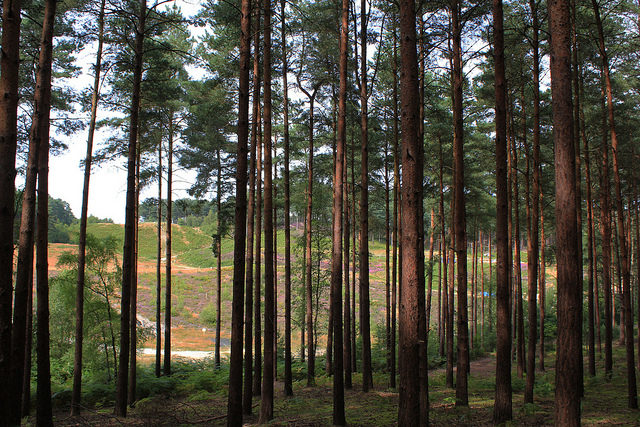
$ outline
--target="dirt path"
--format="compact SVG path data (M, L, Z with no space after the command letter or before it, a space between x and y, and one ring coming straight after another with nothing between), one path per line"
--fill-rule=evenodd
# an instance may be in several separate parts
M471 361L470 366L470 371L471 375L477 378L491 378L495 376L496 360L494 355L490 355ZM436 369L429 372L429 374L431 377L443 374L446 372L446 367L441 367ZM455 364L453 368L455 377L456 368Z

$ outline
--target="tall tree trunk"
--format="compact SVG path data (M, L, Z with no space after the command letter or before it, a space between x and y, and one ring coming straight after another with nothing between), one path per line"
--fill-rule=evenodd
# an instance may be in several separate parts
M13 233L15 201L15 180L16 170L15 166L17 143L17 120L19 73L19 47L21 16L21 0L15 0L2 5L2 54L0 58L0 136L0 377L7 378L14 374L16 365L24 364L22 360L16 362L12 361L12 312L13 286L14 238ZM0 389L0 424L19 423L19 417L13 415L16 411L20 394L15 392L16 388L5 386ZM31 243L30 257L33 257L33 243ZM17 382L22 380L15 379L11 384L17 386ZM22 286L25 293L28 280Z
M246 225L247 206L246 201L247 179L247 162L249 119L249 78L251 29L250 14L250 0L242 0L241 7L242 16L241 22L239 86L238 121L238 142L236 180L236 193L234 245L234 265L232 311L231 353L229 381L228 409L227 426L242 426L242 348L244 284L245 263Z
M344 347L343 358L345 381L345 388L350 389L353 387L352 380L352 374L353 370L352 363L352 352L356 350L351 347L351 316L350 303L351 299L350 292L350 283L349 279L350 269L349 254L350 256L350 231L349 208L349 192L347 168L347 145L345 140L343 160L343 174L342 178L343 186L343 204L344 220L343 224L344 240L344 305L343 314L344 318L343 343Z
M167 176L167 199L166 220L165 263L165 278L166 282L165 295L165 330L164 353L164 375L171 375L171 333L172 291L172 199L173 159L173 138L169 133L167 156L168 165Z
M496 209L497 273L497 328L496 375L496 387L493 420L496 424L503 423L512 419L511 357L511 334L509 294L509 243L508 239L507 176L506 104L506 87L504 49L503 9L501 0L493 0L494 55L495 71L495 95L496 103L495 112L496 134L496 192L497 196Z
M105 0L102 0L98 20L98 45L94 70L94 82L91 103L91 113L88 133L87 148L85 162L82 205L81 209L78 252L78 273L76 293L76 316L75 339L73 385L71 403L71 415L78 415L80 411L81 393L83 332L84 316L84 298L85 276L86 244L89 186L91 171L93 140L95 131L99 96L103 44Z
M272 143L273 148L272 163L273 175L272 179L273 185L272 195L273 205L273 284L273 291L274 295L273 302L273 374L274 382L277 378L277 341L278 337L277 318L277 298L278 294L277 279L277 229L277 159L276 144Z
M535 380L535 360L537 329L537 307L536 303L537 295L539 232L540 168L540 107L539 78L540 73L539 54L539 32L538 3L534 0L529 1L532 16L533 38L532 42L533 54L533 163L533 182L530 207L530 230L527 249L528 311L528 323L529 329L527 363L527 381L525 391L525 402L533 403L533 392Z
M596 373L595 366L595 328L598 328L598 336L600 327L599 322L595 324L595 309L597 303L594 299L594 280L596 276L595 265L594 218L591 178L589 144L586 136L583 109L580 107L580 131L584 149L583 151L586 183L587 221L588 259L589 264L588 271L588 342L589 374L594 377ZM580 91L582 94L582 72L579 73L580 83Z
M390 246L391 242L390 217L390 182L388 157L389 145L386 143L384 155L384 174L385 196L385 332L386 360L387 370L390 371L391 359L391 284L390 269L391 255Z
M351 363L353 372L357 372L357 357L356 334L356 272L357 268L356 257L357 253L356 244L356 201L355 168L355 145L353 142L353 132L352 130L351 159L350 157L351 175L351 192L352 196L351 203L351 207L353 220L352 223L352 249L351 260L352 264L351 297L351 345L352 351L351 355L352 359Z
M580 315L582 304L581 297L582 289L578 289L577 242L575 157L571 83L571 66L570 43L571 32L569 2L565 0L552 0L549 4L551 42L551 68L553 115L553 132L555 151L555 160L557 243L558 274L557 281L558 328L556 374L555 413L555 423L559 425L580 425L580 384L581 332Z
M600 224L602 244L602 262L605 314L605 375L610 379L612 372L612 300L611 265L611 222L610 191L608 149L608 144L606 130L606 112L604 102L604 93L602 93L602 138L600 152L602 158L602 162L600 178Z
M522 379L524 372L524 321L523 306L522 281L520 231L520 220L518 172L518 155L516 145L516 140L515 129L512 129L512 135L511 142L513 198L514 230L513 234L514 238L515 254L515 270L516 274L514 287L515 291L514 294L516 307L517 339L516 347L517 361L517 374ZM514 119L512 114L512 121Z
M286 0L281 0L282 71L283 87L284 131L284 219L285 245L285 276L284 280L285 294L285 382L284 387L286 396L293 396L292 377L291 334L291 245L290 222L290 169L289 161L290 152L289 119L288 83L287 76L288 70L287 55L286 32L286 18L285 14Z
M463 115L462 86L463 82L462 71L462 56L461 41L462 37L461 12L461 3L457 0L453 0L451 5L452 13L453 57L453 93L454 137L454 190L455 208L454 212L455 246L457 265L458 314L457 319L457 360L456 383L456 406L468 406L469 341L468 330L467 287L467 246L464 187Z
M403 176L402 195L402 213L403 233L402 237L403 269L401 277L400 310L400 346L399 357L400 385L398 425L413 426L428 424L428 415L421 410L420 375L416 375L415 368L419 363L421 333L419 324L420 312L420 287L424 288L424 257L421 251L421 238L422 232L420 228L422 212L422 145L418 135L419 123L419 103L415 95L418 91L418 72L416 48L416 25L415 4L413 0L400 2L400 30L402 69L401 83Z
M484 257L484 240L482 230L480 233L480 242L481 264L481 325L481 348L484 352L484 342L485 320L485 280Z
M349 12L349 0L342 0L342 7L340 43L340 79L338 107L337 136L333 193L333 198L332 255L331 284L333 295L331 303L333 307L333 340L335 357L333 363L333 414L332 419L333 425L346 425L344 393L344 379L342 313L342 229L343 193L344 189L343 182L346 139L347 56L348 48L347 49L349 26L348 16Z
M368 196L368 102L367 75L367 29L368 15L366 11L367 1L361 0L361 41L361 53L360 57L361 63L360 88L361 136L361 173L360 214L359 268L360 272L359 279L360 309L360 331L362 342L362 359L363 391L368 392L373 386L371 358L370 309L369 286L369 254L368 239L369 235L368 226L369 207Z
M394 24L393 33L393 60L392 64L393 84L393 139L394 145L393 149L394 167L394 207L393 230L393 257L391 293L391 322L390 333L391 337L390 362L390 388L396 388L396 342L397 292L398 284L401 268L401 259L398 253L399 241L400 208L399 204L401 200L400 175L400 159L401 153L399 150L399 122L398 99L398 75L397 34L396 27Z
M261 395L262 367L262 350L261 346L262 340L261 299L261 266L262 218L262 197L263 193L262 188L262 162L263 154L262 149L263 145L262 130L262 109L258 99L257 132L257 139L258 143L257 148L256 203L256 225L255 270L254 317L254 347L255 353L253 383L253 396ZM258 67L254 61L254 72Z
M448 331L449 327L448 320L448 289L447 266L447 245L445 221L444 202L443 169L444 169L443 158L442 141L439 135L438 139L439 147L439 190L440 194L439 201L439 213L441 228L441 251L442 265L441 269L442 273L440 279L443 296L442 301L442 332L440 346L440 353L441 357L445 357L445 344L448 339Z
M221 211L222 209L222 168L220 150L220 145L216 149L217 171L217 186L216 197L217 219L217 229L215 245L216 245L217 258L216 291L216 330L214 356L214 365L216 369L220 369L220 356L221 322L221 303L222 297L221 293L222 273L222 222L223 220ZM242 342L242 336L238 339Z
M265 423L273 418L274 376L274 336L275 330L274 311L275 305L274 290L274 266L273 261L274 247L273 232L274 228L273 215L272 140L271 58L271 21L272 17L271 0L264 0L264 45L263 60L264 92L264 221L265 247L265 291L264 314L264 364L259 423Z
M158 140L158 195L157 218L157 251L156 256L157 260L156 267L156 344L155 367L155 373L156 377L160 377L161 373L161 363L162 335L161 320L162 310L161 306L162 290L161 260L162 256L162 177L163 173L162 162L162 140Z
M33 284L34 243L36 214L36 196L38 167L41 143L40 131L35 129L36 123L34 119L32 126L29 141L29 150L26 171L25 184L22 196L22 206L18 248L13 316L13 328L8 332L11 339L3 349L12 350L7 355L7 368L9 364L9 355L11 359L11 370L2 378L9 378L10 384L2 389L9 394L1 401L8 403L8 408L0 416L7 416L5 424L20 424L21 415L16 401L24 375L25 347L27 316L32 316L32 313L27 311L28 295ZM11 302L9 302L9 328L11 326ZM13 242L13 225L8 242ZM41 102L40 98L35 105L39 106ZM9 223L13 224L13 216ZM11 279L8 285L11 289ZM9 292L9 301L11 301L11 296ZM14 207L10 207L12 213Z
M256 225L255 216L256 182L260 182L256 175L256 167L259 102L260 85L258 61L259 51L259 39L257 32L253 42L254 48L253 71L253 94L251 144L251 151L249 165L249 194L247 210L247 233L245 275L246 284L245 295L244 332L245 336L244 353L244 382L242 404L242 413L248 415L252 414L252 404L254 377L253 366L253 303L254 282L253 275L253 259L255 229ZM258 345L256 351L260 350Z
M306 281L305 285L306 291L306 312L307 344L308 351L307 358L307 386L312 386L315 382L315 352L313 332L313 310L312 301L313 291L312 284L311 245L312 221L313 163L313 140L314 110L315 90L309 98L310 105L309 108L309 144L308 173L307 193L306 222L305 236L306 240L306 257L305 261L306 277Z
M434 240L435 226L435 214L433 208L431 208L430 217L430 228L429 251L427 274L428 292L427 296L426 309L426 333L428 334L430 328L431 310L431 306L433 286L433 264L434 248L435 244Z
M33 329L33 276L31 276L31 280L28 287L27 308L26 312L27 320L26 326L25 349L24 361L23 386L21 391L20 389L21 399L21 417L27 416L29 414L31 407L31 377L32 355Z
M136 30L132 98L130 114L128 163L125 229L123 256L121 304L121 323L119 364L116 394L115 414L122 417L126 416L127 407L128 377L130 337L130 303L131 283L133 267L132 263L133 259L135 232L135 178L137 145L141 91L142 69L146 15L147 11L146 0L140 0L138 21Z
M541 371L545 371L544 359L545 355L545 315L546 293L546 244L544 224L544 216L543 193L541 185L540 188L540 237L541 241L540 250L540 273L539 282L540 294L539 298L540 314L540 346L539 344L540 358L539 367Z
M31 134L31 138L40 139L38 154L37 226L36 239L36 267L37 279L36 283L37 303L37 399L36 422L38 426L53 426L51 398L50 363L49 308L48 255L48 186L50 113L54 23L57 3L55 0L46 0L36 83L36 91L34 99L34 110ZM16 409L20 406L16 404Z
M618 159L618 144L614 113L612 89L609 64L604 38L604 34L597 1L592 0L599 38L599 46L604 74L609 130L611 141L614 180L615 200L616 209L618 214L618 236L620 248L621 264L621 272L623 284L623 304L625 315L625 322L624 326L626 341L627 382L628 390L628 407L634 409L638 407L634 356L633 319L631 307L630 284L629 252L627 247L625 227L624 210L621 187L620 171ZM621 322L621 331L623 326Z
M137 365L136 357L137 355L137 290L138 280L137 276L139 222L139 206L140 184L140 143L138 138L136 161L135 196L135 210L134 247L132 265L131 299L130 310L130 341L131 339L128 389L128 405L133 406L136 399L136 387Z

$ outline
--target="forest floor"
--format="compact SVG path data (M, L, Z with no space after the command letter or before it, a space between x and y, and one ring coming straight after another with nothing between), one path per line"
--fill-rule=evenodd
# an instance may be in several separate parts
M194 392L186 395L160 395L141 400L131 409L126 419L113 416L113 408L109 406L98 409L86 409L80 417L69 417L66 411L57 412L54 423L61 426L92 425L172 426L179 425L224 425L227 403L225 395ZM431 370L429 377L430 403L430 424L436 426L479 426L492 425L492 414L495 385L495 359L494 354L472 361L469 385L469 408L455 408L455 390L445 387L445 371L441 368ZM620 346L614 350L614 372L611 380L607 382L602 373L602 364L598 363L598 376L585 378L585 397L582 404L582 425L640 425L640 412L627 409L624 353ZM303 381L294 383L294 396L285 398L282 382L277 382L273 421L267 425L280 426L322 426L331 425L332 407L332 381L330 377L319 376L315 387L306 387ZM352 426L397 426L398 391L388 387L388 375L374 374L375 389L368 393L361 392L361 375L356 373L354 377L354 388L345 391L345 406L348 423ZM547 370L543 372L536 371L535 404L523 404L524 380L517 377L515 368L512 376L513 394L513 421L507 425L537 426L553 424L554 389L553 352L547 358ZM253 416L245 416L245 425L256 425L259 411L259 398L254 398Z

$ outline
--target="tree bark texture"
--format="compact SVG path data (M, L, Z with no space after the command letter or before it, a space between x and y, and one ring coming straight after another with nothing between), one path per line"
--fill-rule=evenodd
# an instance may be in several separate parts
M249 118L249 84L250 50L251 35L250 0L242 0L241 7L241 28L238 113L238 142L236 180L236 193L234 247L234 263L232 309L231 355L230 362L228 406L227 426L242 426L242 369L243 309L245 277L246 222L247 208L246 194L247 188L247 165ZM251 329L247 329L249 337Z
M419 121L419 101L415 95L418 91L418 73L416 43L416 25L415 4L413 0L400 2L400 42L402 63L401 86L402 132L402 160L403 172L401 221L403 225L402 244L402 267L400 301L399 369L400 375L398 425L415 426L428 424L428 419L421 419L420 402L420 379L414 369L419 365L420 339L419 315L419 287L424 285L424 277L419 277L423 271L424 257L420 250L420 243L422 231L419 226L422 213L422 200L420 196L422 187L422 173L421 142L418 135Z
M556 208L558 273L557 282L558 329L556 371L555 411L554 418L556 424L565 426L580 425L580 382L581 332L580 315L582 307L581 291L578 286L577 240L575 158L572 98L571 85L571 60L570 47L571 31L569 2L565 0L553 0L548 3L552 41L551 46L551 65L553 120L553 132L555 151Z
M495 71L495 92L496 106L495 111L496 133L496 187L497 201L496 205L497 275L497 340L496 363L496 388L493 421L498 424L512 419L511 357L511 329L509 295L509 257L507 193L507 151L506 128L506 89L504 49L503 9L501 0L493 0L494 55Z

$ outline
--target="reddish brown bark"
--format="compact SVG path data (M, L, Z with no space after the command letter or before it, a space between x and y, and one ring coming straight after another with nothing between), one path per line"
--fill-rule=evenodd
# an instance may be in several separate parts
M580 383L581 333L580 314L582 305L581 290L578 286L579 282L577 238L575 158L571 78L571 63L570 46L571 32L569 2L565 0L551 0L548 5L550 18L551 48L551 68L553 115L553 132L555 151L555 159L557 250L558 269L557 284L558 327L556 373L555 412L554 416L556 425L580 425Z
M346 425L344 393L343 334L342 325L342 228L343 192L344 188L343 183L346 136L346 103L347 81L347 49L349 25L348 21L349 7L349 0L342 0L342 6L340 48L340 79L338 109L337 135L333 197L333 214L332 239L333 243L332 251L331 285L333 292L333 298L331 302L333 307L333 340L335 360L333 362L333 425Z
M231 346L227 426L242 426L242 356L244 281L245 267L246 222L247 206L246 201L247 179L247 162L249 119L249 77L251 24L250 19L250 0L242 0L241 7L242 16L241 24L239 87L238 120L238 144L236 178L236 196L234 246L234 271L233 282Z
M254 349L255 353L254 362L254 369L252 390L255 397L261 395L262 368L262 350L261 346L262 342L261 297L261 282L262 278L261 271L262 217L262 194L263 196L262 175L263 142L262 135L262 108L258 99L257 126L257 161L256 192L257 194L255 207L256 211L256 229L255 234L256 242L254 263L255 261L254 316ZM254 61L254 71L259 69Z
M120 345L118 376L116 391L115 413L119 416L126 416L128 397L128 377L130 334L130 299L133 264L132 266L134 248L135 232L135 182L136 160L142 73L143 47L146 15L147 11L146 0L141 0L139 5L135 44L135 53L133 77L132 101L131 101L128 149L126 210L125 219L125 232L123 252L121 305L121 322Z
M507 192L507 152L506 129L506 87L504 53L503 9L501 0L493 0L494 53L495 73L495 91L496 105L495 112L496 134L496 193L497 197L496 208L497 272L497 339L496 362L496 388L493 421L497 423L504 423L512 418L511 359L511 333L509 295L509 258Z
M398 44L396 27L394 24L393 33L393 52L392 71L393 77L393 141L394 145L393 149L394 167L394 206L393 229L393 256L391 294L391 321L390 334L391 338L390 347L390 387L396 388L396 342L397 292L398 286L397 282L399 278L401 269L401 259L398 254L399 244L400 207L399 204L401 200L400 175L399 126L398 95L398 59L397 44Z
M169 138L168 144L167 157L168 168L167 171L167 198L166 221L165 234L166 238L165 243L165 278L166 282L165 291L165 327L163 367L164 375L171 375L171 350L172 296L172 203L173 153L172 138Z
M34 99L34 109L31 133L31 138L40 140L38 155L37 225L36 238L36 271L37 275L36 284L37 341L36 345L37 359L37 390L36 425L41 426L53 426L51 396L49 321L48 244L48 188L50 109L51 105L51 87L53 52L53 41L54 25L57 2L53 0L46 0L45 6L36 84L36 93Z
M599 47L602 60L606 97L608 121L611 144L614 177L615 203L618 216L618 238L620 250L620 262L621 266L620 273L622 277L622 291L624 314L624 326L621 321L621 333L624 328L626 352L628 399L628 407L634 409L638 407L633 336L633 319L631 307L629 253L626 238L624 210L621 187L620 170L618 158L618 142L615 121L612 88L608 58L604 38L603 28L600 16L598 2L592 0L599 38Z
M403 224L402 239L402 267L400 301L400 336L399 363L400 379L398 425L414 426L428 424L428 418L422 418L419 375L416 375L415 367L419 365L420 343L420 293L419 288L424 285L424 278L420 277L423 270L424 258L421 252L421 239L420 218L422 214L422 200L420 196L422 185L422 169L421 142L418 135L419 103L415 95L418 91L418 73L416 47L415 8L414 0L400 2L400 32L402 65L401 86L402 126L402 162L403 170L401 223Z
M361 128L361 157L360 208L359 256L360 332L362 343L362 359L363 391L366 392L373 387L371 355L370 316L369 281L369 258L368 235L369 219L368 184L369 180L368 173L368 100L367 77L367 28L368 16L366 12L367 0L361 0L361 20L360 45L361 49L360 98Z
M284 381L285 395L289 396L293 395L292 380L292 370L291 365L292 361L291 350L291 244L290 221L290 179L289 175L290 171L289 159L290 153L289 120L288 82L287 77L288 69L287 56L286 31L285 0L281 0L281 22L282 28L281 32L282 42L282 63L284 122L284 222L285 244L285 276L284 280L285 294L285 376Z
M0 58L0 136L0 377L7 378L14 374L16 363L12 362L12 317L14 244L13 230L15 203L15 180L16 170L15 166L17 143L17 121L19 70L19 49L21 14L21 0L3 3L2 16L2 54ZM19 417L13 415L19 407L20 392L16 393L14 387L7 386L0 388L0 424L19 423ZM22 379L17 379L10 384L16 384ZM23 365L23 359L16 364ZM23 287L26 291L27 281ZM24 301L26 297L19 297Z
M469 341L467 297L467 245L465 199L464 194L464 159L463 136L463 111L462 88L463 83L462 70L462 40L461 5L458 0L453 0L451 8L453 43L453 108L454 142L454 195L455 203L454 216L455 248L457 264L457 294L458 298L457 337L456 402L456 406L468 406Z
M253 67L253 90L252 123L246 125L251 127L251 150L249 164L249 192L247 208L247 236L245 270L245 305L244 332L245 336L244 353L244 364L242 413L248 415L252 414L252 402L254 378L253 365L254 360L253 355L253 294L254 290L253 267L254 236L259 240L260 236L255 236L256 220L255 215L256 201L256 184L257 180L256 175L257 137L259 108L260 84L258 64L259 46L259 38L257 34L253 41L254 50ZM259 345L255 350L259 351Z
M272 146L272 115L271 76L271 27L272 13L270 0L264 0L263 6L264 18L264 48L263 57L264 101L263 113L264 127L264 224L265 246L264 254L265 264L264 323L264 364L261 395L261 402L259 423L265 423L273 418L274 378L274 343L275 323L274 319L275 299L274 268L273 260L274 248L273 232L274 228L273 213Z

